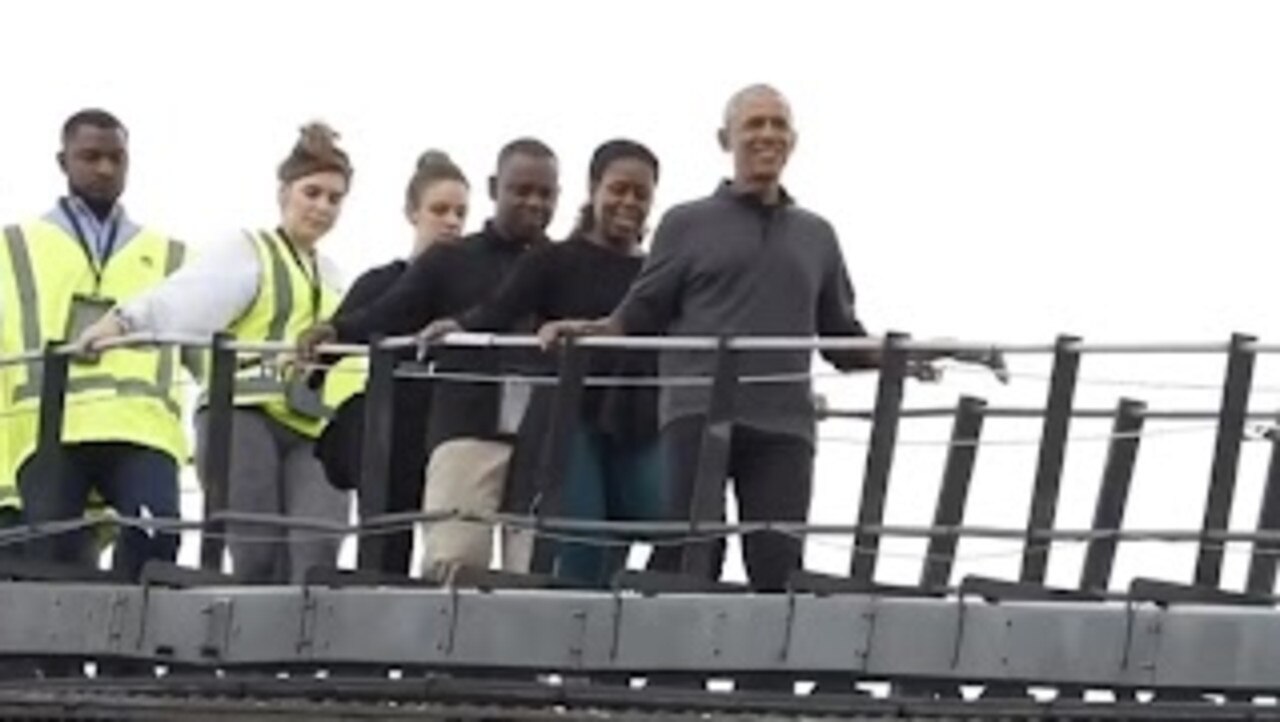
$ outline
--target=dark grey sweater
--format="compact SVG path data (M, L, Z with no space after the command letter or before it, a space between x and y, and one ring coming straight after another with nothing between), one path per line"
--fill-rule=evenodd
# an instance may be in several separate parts
M854 294L833 227L821 217L798 207L784 192L780 205L766 206L755 197L737 193L728 182L723 182L712 196L673 207L660 220L646 264L615 314L626 333L704 336L863 336L867 334L854 313ZM816 430L810 382L742 385L736 400L736 421L754 428L812 439ZM811 369L811 353L804 351L742 353L738 366L742 375L806 373ZM707 411L709 387L665 387L661 399L661 423ZM715 357L709 352L663 352L659 363L664 376L712 375ZM858 368L861 358L855 353L824 353L824 358L840 369Z

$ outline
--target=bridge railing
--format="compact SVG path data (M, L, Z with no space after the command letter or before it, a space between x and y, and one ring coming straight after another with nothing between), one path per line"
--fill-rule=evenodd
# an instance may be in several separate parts
M1193 578L1184 580L1133 580L1129 595L1158 600L1260 601L1273 595L1280 538L1280 438L1274 437L1257 527L1249 532L1229 530L1242 445L1250 421L1275 421L1276 414L1249 411L1256 358L1280 350L1241 333L1222 343L1089 343L1078 337L1060 336L1051 345L915 340L894 332L881 339L625 337L568 339L555 350L556 372L526 380L555 386L546 458L537 469L543 501L531 516L500 515L493 518L544 533L607 529L627 536L685 531L689 536L724 535L772 527L797 534L848 534L854 545L846 576L799 574L792 580L795 590L858 591L940 594L952 591L956 545L962 536L1017 537L1024 543L1017 579L964 578L959 589L998 598L1075 595L1088 598L1108 595L1118 546L1127 539L1193 540L1198 545ZM567 445L579 421L579 399L588 385L696 383L710 386L694 498L718 493L726 470L737 390L745 383L810 382L810 377L760 379L738 373L742 353L773 350L877 350L881 361L871 410L825 409L826 418L863 419L871 424L861 474L860 500L847 525L726 524L701 521L691 512L686 522L594 522L562 518L560 493L567 465ZM379 338L369 345L333 345L319 349L323 356L368 355L366 399L358 500L360 525L344 530L357 535L359 569L380 569L387 524L430 521L425 514L389 513L388 475L397 380L423 374L450 383L450 376L403 360L405 349L419 344L417 338ZM1123 522L1146 421L1216 421L1212 461L1198 529L1125 530ZM209 373L204 400L208 431L199 472L205 494L200 560L204 570L223 571L227 520L235 517L227 511L237 354L249 352L289 355L294 349L284 344L237 342L227 335L210 338L143 336L119 339L113 346L172 345L209 350ZM1226 360L1218 408L1151 408L1142 400L1124 395L1112 409L1077 407L1078 374L1083 355L1218 355ZM978 396L962 395L954 407L905 407L904 389L912 359L950 353L1051 356L1052 366L1043 407L994 407ZM1041 425L1029 507L1023 524L997 529L966 526L965 512L985 420L992 418L1039 420ZM951 417L952 427L930 526L927 530L889 526L884 518L901 426L905 419ZM1111 419L1112 426L1090 530L1054 529L1073 419ZM0 359L0 364L42 364L37 448L31 461L47 474L58 473L70 362L76 350L56 343L44 350ZM602 349L629 349L639 352L688 351L713 355L714 371L704 379L607 379L588 376L588 355ZM917 583L908 588L876 584L881 542L887 536L926 535L927 550ZM1085 541L1084 562L1075 589L1050 589L1044 585L1054 540ZM1244 594L1221 590L1224 545L1229 540L1253 542ZM498 349L535 347L534 336L455 334L435 342L442 346ZM694 577L703 576L710 561L705 545L685 545L682 570ZM532 571L546 574L552 566L552 546L536 545Z

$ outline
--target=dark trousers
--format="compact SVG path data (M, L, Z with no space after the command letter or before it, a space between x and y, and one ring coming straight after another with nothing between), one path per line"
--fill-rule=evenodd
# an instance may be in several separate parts
M393 444L393 454L390 462L387 513L418 512L422 510L425 479L426 456L425 431L411 448L405 449ZM414 531L410 529L386 535L383 551L382 570L389 573L406 575L410 573L414 543Z
M396 381L387 486L385 490L386 507L373 513L421 512L423 506L424 476L427 458L427 419L430 401L430 386L418 380L407 382ZM315 453L322 463L329 482L340 489L351 490L360 489L363 471L364 418L366 411L365 396L360 393L347 400L316 442ZM385 535L380 571L402 575L409 575L415 538L414 529L402 530Z
M725 485L731 477L740 517L743 522L762 521L806 522L811 498L814 448L808 439L737 425L732 429L726 474L717 478L717 487L702 496L702 501L693 509L692 501L705 422L703 417L689 417L670 422L662 431L663 461L669 483L669 513L674 520L689 519L692 513L699 521L723 521L725 514ZM784 591L791 572L803 566L803 544L801 538L774 532L749 533L742 540L745 565L752 589L765 592ZM713 580L719 578L723 564L725 544L723 540L657 547L648 564L651 571L680 572L685 551L708 561L695 571Z
M24 522L21 510L9 506L0 506L0 532L22 526ZM14 558L22 556L24 544L20 543L5 542L0 544L0 558Z
M84 517L90 491L96 489L117 514L128 517L179 518L178 468L173 458L164 452L134 444L117 442L85 442L63 446L60 475L50 477L43 471L44 467L34 455L19 469L18 482L26 522L34 524ZM176 561L179 542L177 533L123 527L116 546L113 567L122 577L138 580L143 565L150 559ZM30 558L66 563L83 563L86 548L92 548L91 531L83 530L39 538L27 543L27 553Z

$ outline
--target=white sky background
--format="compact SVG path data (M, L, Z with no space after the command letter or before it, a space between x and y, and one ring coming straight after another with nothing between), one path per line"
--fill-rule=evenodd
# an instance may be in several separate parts
M1280 234L1280 5L1262 2L747 2L656 3L643 7L564 1L443 3L303 2L140 3L40 1L0 8L0 84L8 100L0 137L0 218L43 212L63 186L53 159L60 122L79 106L105 105L131 127L133 164L126 202L134 215L199 245L242 226L275 222L273 170L307 119L322 117L340 129L358 171L340 227L323 245L352 277L407 250L411 234L400 213L404 183L421 149L443 147L465 167L475 186L472 229L489 213L483 181L501 144L515 135L539 135L560 153L564 192L552 233L566 232L585 193L586 160L596 143L624 134L651 144L664 163L657 209L710 191L729 167L713 138L727 94L747 82L771 81L791 96L801 137L786 183L804 205L827 216L839 231L867 325L927 336L1050 342L1061 331L1096 340L1224 340L1235 329L1271 339L1279 321L1271 244ZM1209 471L1213 431L1202 426L1144 441L1126 525L1198 527ZM982 449L967 514L972 523L1024 524L1035 458L1035 445ZM952 404L959 393L986 395L993 404L1043 404L1046 360L1014 356L1013 371L1027 374L1005 390L981 375L954 373L938 388L909 387L908 404ZM944 449L900 447L887 521L919 524L930 520ZM853 521L865 447L827 442L820 456L814 521ZM1222 358L1087 358L1081 376L1217 384ZM1093 441L1070 449L1059 525L1087 527L1106 445ZM1123 550L1115 574L1119 584L1138 572L1190 578L1192 550L1147 545ZM1111 407L1123 392L1159 406L1215 407L1219 392L1084 386L1079 405ZM1233 525L1254 523L1268 449L1257 443L1246 446ZM1000 559L961 562L962 570L1013 575L1017 546L965 543L961 555L1007 553ZM875 385L867 377L821 384L841 406L869 406ZM848 542L835 540L810 546L809 566L830 571L847 569ZM988 421L987 436L1035 440L1039 425ZM1073 584L1080 558L1066 550L1051 564L1051 581ZM911 582L919 560L884 559L881 579ZM905 424L902 439L945 439L945 422ZM826 436L865 439L866 424L825 426ZM1239 584L1246 556L1228 556L1228 582ZM1074 434L1105 434L1110 422L1077 422ZM1275 363L1263 361L1257 383L1279 385ZM1277 394L1257 395L1255 409L1280 408ZM889 551L919 555L923 543L893 543Z

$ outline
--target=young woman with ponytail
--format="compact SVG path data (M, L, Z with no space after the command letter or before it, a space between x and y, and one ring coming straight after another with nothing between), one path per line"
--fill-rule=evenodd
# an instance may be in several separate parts
M406 188L404 212L415 233L408 257L366 271L354 283L335 315L335 319L365 309L395 285L413 260L434 244L456 242L464 228L469 208L470 185L463 171L441 150L429 150L421 154ZM423 500L423 476L427 458L427 422L430 404L430 382L425 379L399 378L396 382L388 493L388 512L419 511ZM356 489L361 466L365 406L363 394L356 395L343 404L318 441L316 453L324 465L331 483L342 489ZM410 530L388 535L384 546L382 570L390 573L409 574L415 534ZM411 360L414 351L406 349L405 356Z

